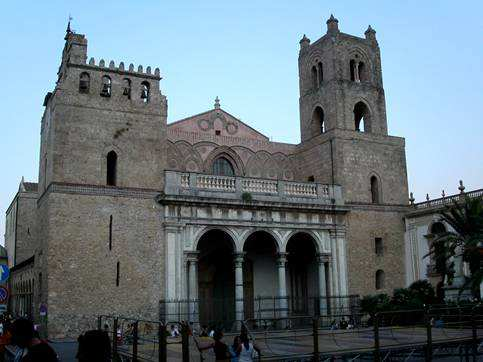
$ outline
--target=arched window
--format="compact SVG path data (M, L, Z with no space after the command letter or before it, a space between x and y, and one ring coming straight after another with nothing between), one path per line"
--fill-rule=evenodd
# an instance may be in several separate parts
M322 62L319 62L318 65L318 80L319 86L321 86L323 81L323 66Z
M377 237L375 239L375 252L376 256L383 256L384 252L383 238Z
M147 82L145 81L141 83L141 99L144 103L148 103L150 98L150 84Z
M369 110L366 104L362 102L358 102L354 107L353 114L354 112L354 121L355 129L356 131L365 132L369 132L371 131L370 114Z
M115 151L110 151L107 155L107 177L106 181L107 185L112 186L116 186L117 176L117 155Z
M317 70L316 66L313 66L311 70L311 74L312 86L314 90L318 88L317 71Z
M379 290L384 288L385 286L385 275L384 271L379 269L379 270L376 271L376 290Z
M213 173L214 175L227 176L234 176L235 174L234 169L231 163L224 157L219 157L214 161L213 166Z
M125 96L129 99L131 99L131 83L130 79L126 78L123 81L124 85L123 94Z
M89 93L90 85L90 77L88 73L84 72L80 74L79 81L79 92L82 93Z
M373 204L377 204L380 203L380 199L379 182L376 176L372 176L370 180L371 190L371 200Z
M353 60L350 60L350 79L351 81L355 81L356 80L355 73L356 75L355 68L355 60L351 59Z
M359 61L357 69L358 77L359 81L366 81L367 79L366 68L364 63Z
M100 95L104 97L110 97L111 95L112 82L109 76L103 76L102 79L102 87Z
M324 113L321 107L317 106L314 110L313 114L312 115L312 121L314 129L313 136L320 134L325 133L326 130L325 127Z

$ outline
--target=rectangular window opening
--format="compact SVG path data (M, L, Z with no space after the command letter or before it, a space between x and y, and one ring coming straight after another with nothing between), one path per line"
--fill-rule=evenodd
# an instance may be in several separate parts
M120 263L118 260L116 267L116 285L118 288L120 281Z
M112 227L113 217L111 214L109 224L109 250L112 250Z
M382 238L376 237L375 240L375 250L376 256L383 256L384 252L384 249L383 242Z

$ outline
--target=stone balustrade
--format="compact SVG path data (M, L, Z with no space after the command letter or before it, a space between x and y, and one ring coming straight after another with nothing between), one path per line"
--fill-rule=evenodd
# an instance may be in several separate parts
M310 183L275 180L257 178L233 177L204 174L172 171L165 171L165 195L180 195L202 197L210 197L230 199L242 199L242 194L246 193L250 193L253 200L264 201L272 201L295 202L304 203L343 204L341 187L337 185L328 185L316 183Z

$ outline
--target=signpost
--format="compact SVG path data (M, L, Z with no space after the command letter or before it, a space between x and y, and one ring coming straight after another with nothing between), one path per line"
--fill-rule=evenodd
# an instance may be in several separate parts
M0 264L0 283L3 282L7 281L7 280L9 277L10 273L9 269L7 265L2 264L1 266Z
M5 304L7 302L9 294L7 289L4 287L0 287L0 304Z

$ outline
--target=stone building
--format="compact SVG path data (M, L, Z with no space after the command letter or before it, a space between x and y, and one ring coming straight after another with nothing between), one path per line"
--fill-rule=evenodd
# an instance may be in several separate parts
M425 202L415 203L411 200L412 208L405 216L406 229L405 240L406 285L408 286L413 282L419 280L427 280L432 284L440 298L451 299L455 299L458 297L462 299L471 297L470 291L466 290L460 294L460 290L465 282L465 277L469 277L470 273L468 265L463 261L461 256L453 257L454 267L454 280L450 286L442 275L438 273L434 254L430 254L431 246L436 236L441 233L454 231L450 225L441 219L440 212L445 210L448 206L452 206L456 202L460 203L465 201L466 197L483 199L483 189L466 192L462 181L460 181L459 190L459 194L449 195L445 195L443 190L441 198L430 200L428 194ZM456 254L461 254L458 250Z
M404 285L404 213L409 209L404 139L388 135L380 53L374 30L369 26L363 38L339 32L337 19L332 16L327 22L327 33L313 43L305 36L301 39L299 58L301 143L297 144L276 143L223 109L217 97L212 110L167 124L167 99L161 92L159 70L87 59L87 38L68 29L56 86L45 98L42 121L38 189L34 203L25 210L36 215L35 239L29 245L34 261L35 282L33 312L52 336L71 336L93 324L97 314L119 314L158 319L161 300L168 301L165 312L170 313L171 302L188 301L189 318L201 321L252 318L262 297L273 298L278 315L324 313L344 302L332 302L331 298L385 291ZM20 238L15 245L8 241L9 251L19 248ZM39 317L40 306L47 314Z

